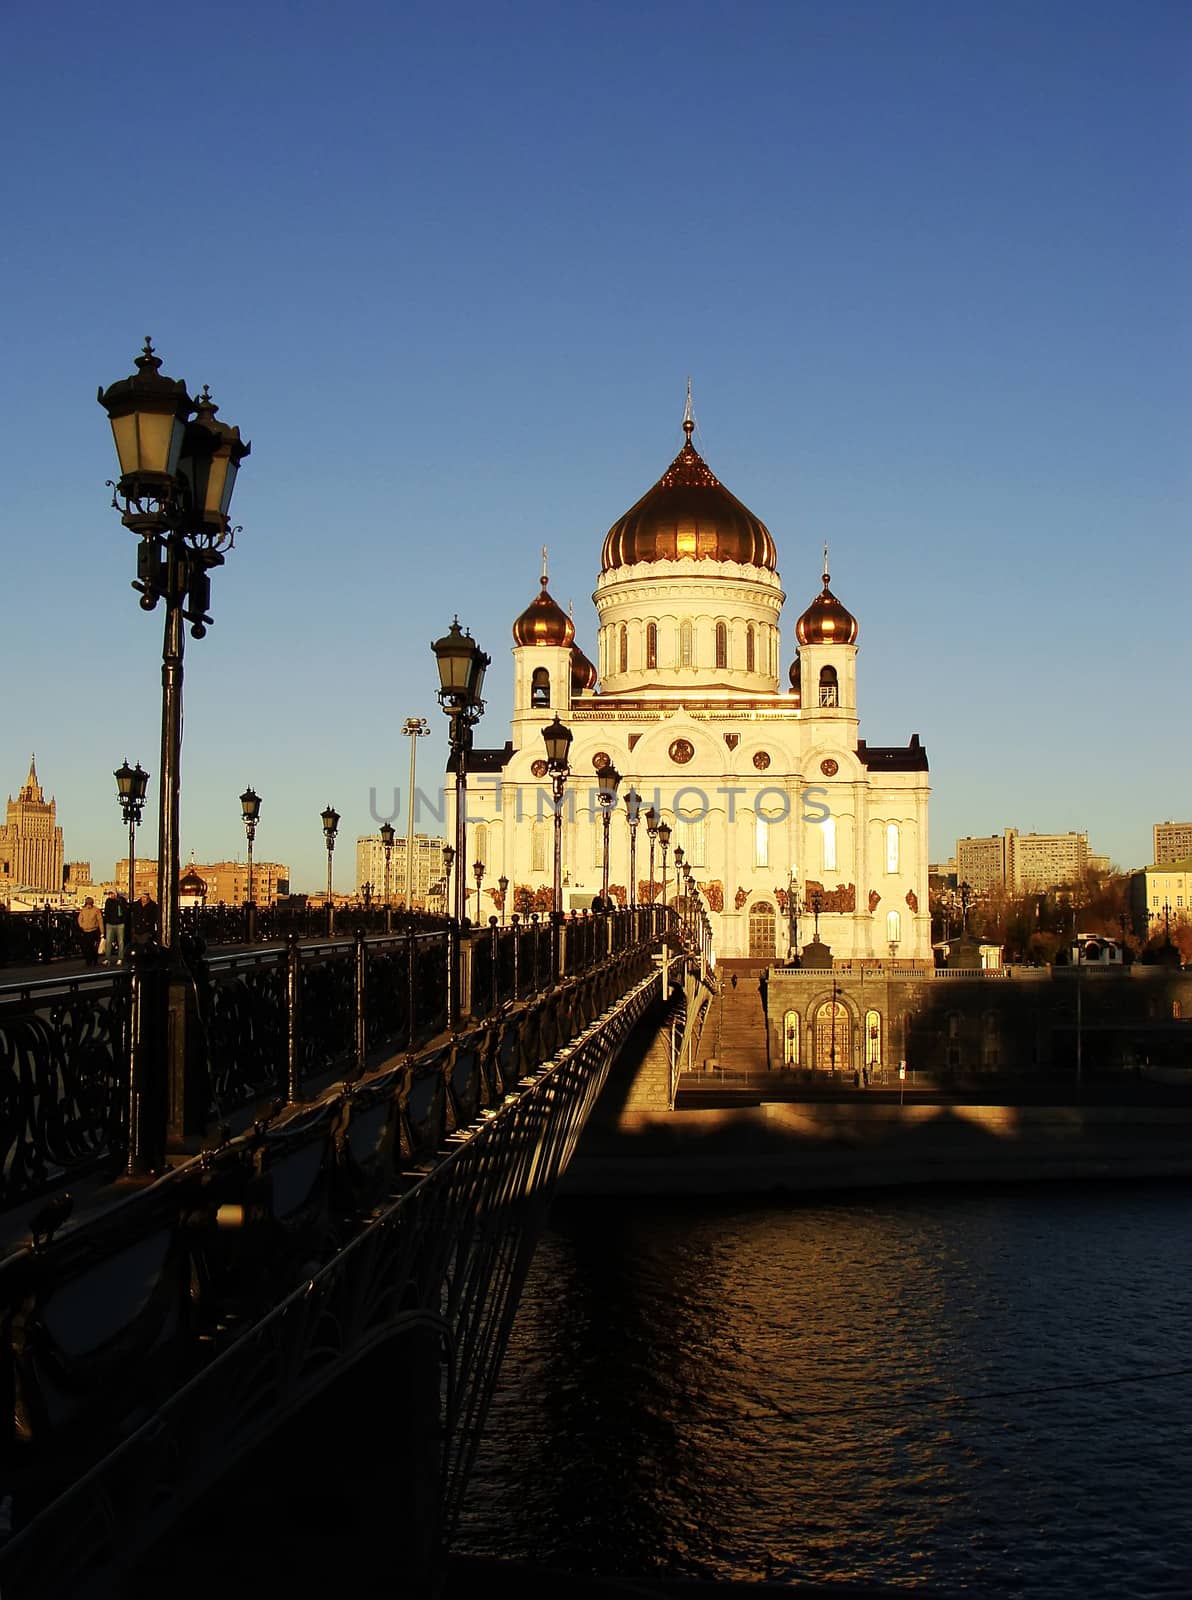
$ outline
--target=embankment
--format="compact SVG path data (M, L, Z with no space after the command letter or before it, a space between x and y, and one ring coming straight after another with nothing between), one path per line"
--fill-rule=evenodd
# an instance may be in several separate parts
M711 1194L824 1191L946 1183L1032 1182L1053 1179L1192 1177L1192 1108L1147 1106L870 1104L854 1100L842 1102L771 1102L737 1108L680 1110L666 1113L622 1113L615 1129L598 1123L590 1127L560 1185L560 1194Z

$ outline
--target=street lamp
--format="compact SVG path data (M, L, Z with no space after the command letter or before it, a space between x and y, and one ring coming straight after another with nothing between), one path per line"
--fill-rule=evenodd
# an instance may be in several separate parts
M506 896L509 884L509 880L506 875L501 875L498 879L498 888L500 899L501 925L504 926L506 918Z
M334 909L332 899L333 854L340 816L329 804L321 815L327 851L327 889L326 894L328 913L328 938L334 935Z
M960 895L962 911L962 938L967 936L967 918L972 896L971 885L967 881L960 884Z
M671 828L666 822L660 822L656 829L658 840L661 850L661 858L662 862L661 895L664 914L667 906L666 888L667 874L667 853L671 836Z
M640 819L641 796L632 786L624 797L629 835L629 902L631 908L636 909L637 903L636 855L636 834Z
M476 883L477 902L476 915L476 924L478 928L481 924L481 891L485 868L485 863L478 858L473 865L473 873Z
M248 860L246 909L247 913L247 935L249 944L255 942L255 908L253 874L253 849L255 834L262 799L249 786L240 797L243 819L246 831Z
M570 728L563 724L556 714L551 724L543 728L542 733L546 750L548 771L551 777L554 815L553 891L552 910L557 920L562 911L562 799L569 770L568 757L573 736Z
M472 730L483 714L484 703L481 697L485 672L491 660L454 618L447 634L432 644L440 679L439 699L443 711L450 718L449 738L451 761L455 771L455 815L456 837L453 859L461 865L455 881L454 914L457 924L462 924L466 914L465 889L463 865L466 857L466 785L467 759L472 747ZM407 863L407 885L410 876Z
M655 897L654 891L655 845L659 819L652 805L645 811L645 818L649 842L649 903L653 905Z
M405 910L413 910L414 857L413 853L417 740L421 737L429 736L430 728L425 718L413 717L406 719L400 733L410 739L410 773L407 812L407 843L405 877Z
M142 609L153 610L164 599L158 884L162 946L177 953L184 621L190 622L192 637L202 638L210 622L210 573L233 545L235 532L227 515L239 465L250 450L237 429L216 421L217 410L206 387L192 400L184 382L163 375L148 337L133 374L96 394L110 419L121 475L113 485L112 507L121 512L123 524L139 537L136 581Z
M123 819L129 829L129 853L128 920L125 929L123 956L127 959L131 948L131 911L135 898L135 831L141 820L149 775L139 764L132 769L125 758L121 767L114 772L118 788L118 799L122 808Z
M598 784L598 802L601 808L603 832L602 899L607 907L609 892L609 836L612 809L616 802L617 791L622 776L610 762L597 772Z
M384 899L386 914L386 932L391 931L391 859L395 836L395 831L391 822L387 821L379 829L384 855Z
M456 851L452 846L446 845L442 848L441 855L444 873L445 886L450 886L453 865L456 857ZM449 888L445 896L445 909L453 903Z

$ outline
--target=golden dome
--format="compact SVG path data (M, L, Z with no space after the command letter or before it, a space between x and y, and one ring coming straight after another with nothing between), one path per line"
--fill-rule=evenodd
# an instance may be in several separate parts
M521 646L531 645L568 646L573 642L575 632L574 624L553 599L547 589L548 579L544 564L540 592L513 625L514 644Z
M778 562L773 540L765 525L720 483L690 442L694 425L689 414L683 425L687 437L684 446L662 477L607 533L602 552L603 572L645 561L671 561L688 558L730 561L775 570Z
M594 690L598 680L597 669L578 645L573 643L571 648L572 664L571 693L575 695Z
M800 645L842 644L853 645L858 637L858 621L830 591L827 552L825 548L825 569L823 575L823 589L799 619L796 628L796 637Z

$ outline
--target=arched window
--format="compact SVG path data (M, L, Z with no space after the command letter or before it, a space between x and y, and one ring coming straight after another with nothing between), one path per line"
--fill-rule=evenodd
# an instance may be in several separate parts
M647 624L646 633L646 668L653 669L657 667L657 647L658 633L656 623L652 621Z
M680 624L679 637L679 666L684 667L690 667L694 666L693 636L692 625L689 620L685 620Z
M475 853L473 860L488 864L489 860L488 850L489 846L489 832L487 824L478 824L476 828L474 845Z
M886 826L886 873L896 873L899 869L899 827L892 823Z
M619 670L622 674L628 671L628 634L626 625L622 624L619 631Z
M800 1027L798 1012L791 1010L785 1013L783 1031L783 1062L785 1067L795 1069L799 1066Z
M900 922L900 913L896 910L892 910L887 913L886 924L886 938L889 943L898 943L901 937Z
M727 625L722 621L718 621L715 628L715 664L717 669L728 669L728 640Z
M881 1021L880 1014L875 1010L868 1010L865 1019L865 1050L864 1057L866 1066L871 1069L875 1068L882 1062Z
M754 862L755 866L760 868L769 866L769 841L770 825L764 815L758 813L755 824L755 853Z
M820 824L822 840L823 870L827 872L836 870L837 863L836 844L836 824L834 818L828 817Z
M836 670L833 666L826 666L821 669L819 685L819 706L824 707L835 707L839 705L838 692L838 680Z
M549 708L551 703L549 671L545 668L539 667L533 670L531 684L531 707L536 708Z
M983 1019L982 1050L983 1067L996 1068L1000 1063L1000 1025L997 1013L993 1011L987 1011Z
M537 873L544 873L546 869L547 849L547 829L545 823L536 823L532 825L531 838L531 871Z
M755 666L756 648L754 624L750 623L747 627L746 634L746 671L751 674L756 670Z

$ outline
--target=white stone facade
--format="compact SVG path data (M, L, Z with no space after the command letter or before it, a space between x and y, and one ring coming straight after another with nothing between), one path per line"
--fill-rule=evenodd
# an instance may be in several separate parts
M633 509L636 545L618 545L647 557L610 565L613 525L596 591L599 688L579 691L568 630L543 626L546 585L535 606L536 642L515 643L513 736L504 750L477 749L470 764L467 860L484 859L489 885L503 873L510 881L509 913L533 896L536 909L548 907L553 868L553 816L541 731L557 714L573 731L562 835L564 910L585 905L600 891L603 837L597 795L599 767L610 760L623 777L610 829L610 889L618 900L632 900L625 794L632 787L672 825L667 898L675 898L674 847L681 844L711 912L718 957L788 957L786 895L793 882L801 903L799 946L813 937L812 895L820 894L819 934L836 958L930 965L927 760L916 734L904 747L869 748L858 736L856 623L825 587L798 623L801 692L785 686L795 642L780 631L784 595L777 571L762 561L716 558L738 554L729 520L751 515L720 487L688 444L660 484ZM659 526L657 549L681 549L688 520L712 554L650 558L652 528ZM649 899L650 838L643 822L636 833L637 900ZM757 523L754 549L773 548L767 531ZM662 851L655 849L655 895L661 892ZM514 638L532 635L523 617Z

